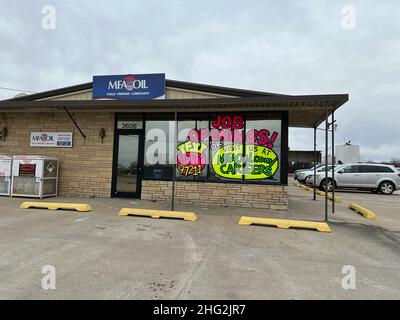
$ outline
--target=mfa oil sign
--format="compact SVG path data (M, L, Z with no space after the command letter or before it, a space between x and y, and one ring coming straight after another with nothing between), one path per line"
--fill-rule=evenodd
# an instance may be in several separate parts
M30 147L51 147L70 148L72 147L73 133L71 132L31 132L30 143Z
M93 100L138 100L161 99L165 99L165 74L139 74L133 75L130 74L126 75L96 76L93 77Z

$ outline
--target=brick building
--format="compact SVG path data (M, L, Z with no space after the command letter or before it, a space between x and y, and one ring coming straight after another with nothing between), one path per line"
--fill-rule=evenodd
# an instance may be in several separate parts
M130 76L125 75L120 82L110 82L109 89L122 96L105 97L99 94L96 81L69 87L18 97L0 102L0 129L2 136L0 143L0 155L41 155L57 157L60 161L58 191L60 195L97 197L129 197L160 201L170 201L172 194L172 181L176 180L175 199L177 203L280 209L287 209L288 143L288 126L314 128L324 121L325 117L347 101L348 95L316 95L294 96L205 85L164 79L162 86L162 96L153 99L142 92L140 97L126 98L141 89L135 87L135 80L140 87L140 75ZM72 143L69 147L32 143L48 137L50 133L71 133ZM118 83L122 84L122 88L117 88Z

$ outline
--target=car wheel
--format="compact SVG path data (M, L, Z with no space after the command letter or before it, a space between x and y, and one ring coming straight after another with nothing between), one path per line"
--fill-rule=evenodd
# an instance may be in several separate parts
M379 186L379 191L384 194L386 195L390 195L394 192L395 188L394 184L392 182L388 181L383 181Z
M328 183L326 185L326 181L325 179L321 181L320 185L320 189L323 191L328 191L328 192L332 191L332 179L328 179Z

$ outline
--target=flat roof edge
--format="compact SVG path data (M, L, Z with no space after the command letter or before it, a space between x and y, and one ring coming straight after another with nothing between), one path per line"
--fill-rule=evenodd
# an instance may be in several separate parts
M295 103L302 102L306 103L317 102L333 103L332 107L336 109L348 101L349 97L348 94L334 94L332 95L309 95L287 96L276 96L272 97L268 96L258 97L226 98L198 99L182 99L128 100L39 100L25 101L27 100L13 99L0 101L0 107L22 107L26 108L31 106L36 107L41 107L72 106L70 107L78 106L83 107L84 104L88 107L105 106L146 106L150 105L159 106L171 106L200 105L213 105L230 104L235 105L239 104L260 103Z

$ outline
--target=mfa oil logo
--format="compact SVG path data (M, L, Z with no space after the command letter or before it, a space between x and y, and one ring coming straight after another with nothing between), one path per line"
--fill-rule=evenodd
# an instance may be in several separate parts
M145 79L138 79L133 76L129 75L120 80L110 81L109 80L108 87L109 90L116 89L118 90L125 89L128 91L132 91L135 89L148 89L147 80Z
M47 142L52 141L50 142L54 141L54 136L46 134L47 133L43 133L39 135L36 135L32 136L32 140L34 141Z
M125 74L121 75L97 76L93 76L93 100L132 100L165 99L165 74Z

